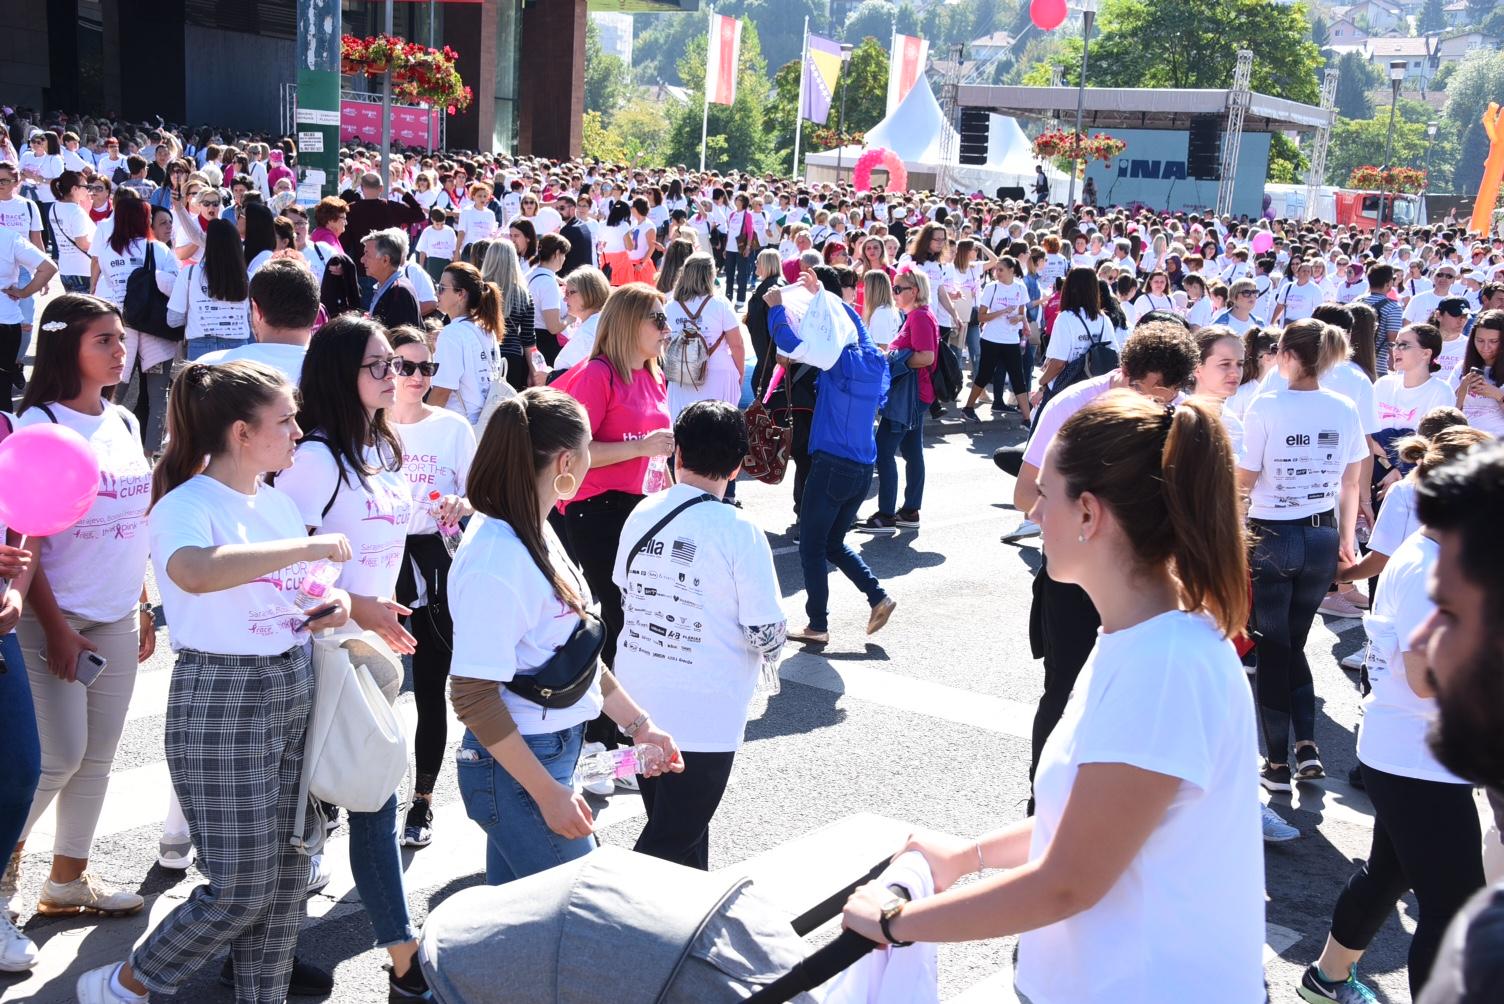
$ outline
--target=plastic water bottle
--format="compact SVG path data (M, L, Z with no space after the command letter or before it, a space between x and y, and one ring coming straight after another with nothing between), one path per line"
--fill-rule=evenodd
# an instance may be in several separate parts
M338 565L326 559L319 559L309 565L294 598L294 602L300 609L311 610L327 604L330 591L338 577L340 569Z
M651 495L666 490L671 484L666 456L654 456L649 458L649 462L643 479L642 490L642 495Z
M462 531L458 523L447 523L439 519L438 513L441 506L443 496L438 490L431 490L428 496L429 509L434 516L440 538L449 556L453 558L456 553L462 537Z
M577 764L574 780L576 787L608 780L624 779L660 767L664 761L664 753L659 746L649 743L594 752L581 757Z

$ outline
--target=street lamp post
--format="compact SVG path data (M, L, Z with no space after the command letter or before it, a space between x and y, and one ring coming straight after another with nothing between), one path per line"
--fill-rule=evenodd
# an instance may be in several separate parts
M840 184L845 139L844 126L844 118L846 106L846 99L849 88L846 74L854 45L843 42L840 46L842 63L840 81L841 99L838 117L837 154L837 184Z
M1391 110L1386 141L1386 151L1383 166L1386 170L1391 166L1393 139L1397 101L1402 81L1405 77L1408 64L1408 60L1392 60L1389 64L1389 77L1392 89Z
M1098 6L1098 0L1075 0L1074 6L1081 12L1083 20L1082 36L1083 42L1080 78L1078 85L1078 101L1075 126L1076 148L1077 155L1074 160L1068 190L1067 209L1074 205L1076 186L1076 177L1081 163L1079 153L1083 125L1084 109L1084 92L1086 84L1090 35L1094 19Z
M1421 194L1422 198L1429 188L1429 175L1435 139L1439 126L1438 122L1433 120L1426 123L1426 132L1428 139L1425 166L1425 182Z

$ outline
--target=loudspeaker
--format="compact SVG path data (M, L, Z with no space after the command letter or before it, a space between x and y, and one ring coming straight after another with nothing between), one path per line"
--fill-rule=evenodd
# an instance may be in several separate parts
M1021 186L1001 186L996 189L996 194L999 201L1021 201L1025 200L1026 196L1025 188Z
M989 110L985 108L963 107L960 114L959 151L958 160L961 165L985 165L988 159L990 116Z
M1221 118L1215 115L1200 115L1192 117L1190 122L1187 157L1187 174L1191 179L1220 180L1220 170Z

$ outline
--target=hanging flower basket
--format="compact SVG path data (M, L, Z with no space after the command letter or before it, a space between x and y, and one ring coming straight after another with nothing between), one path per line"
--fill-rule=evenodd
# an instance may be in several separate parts
M1122 154L1128 145L1124 140L1102 133L1087 136L1063 131L1044 132L1033 141L1033 149L1036 156L1048 159L1057 158L1088 161L1094 159L1109 162Z
M402 103L444 106L450 115L468 107L474 98L470 87L464 85L455 64L458 54L448 47L433 49L392 36L379 35L362 38L346 34L342 37L341 58L341 73L347 75L375 77L391 72L394 98Z
M1383 168L1370 165L1354 168L1348 179L1348 188L1393 192L1418 193L1425 189L1428 177L1424 170L1406 167Z

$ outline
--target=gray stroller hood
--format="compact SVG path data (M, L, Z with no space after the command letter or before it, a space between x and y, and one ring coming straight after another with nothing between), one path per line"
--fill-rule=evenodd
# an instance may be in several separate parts
M438 1004L717 1004L744 1000L760 987L772 982L806 957L807 947L784 916L756 895L745 878L718 876L613 847L603 847L577 860L498 887L474 887L455 894L435 908L425 924L419 957ZM809 1004L815 999L806 995L795 999Z

